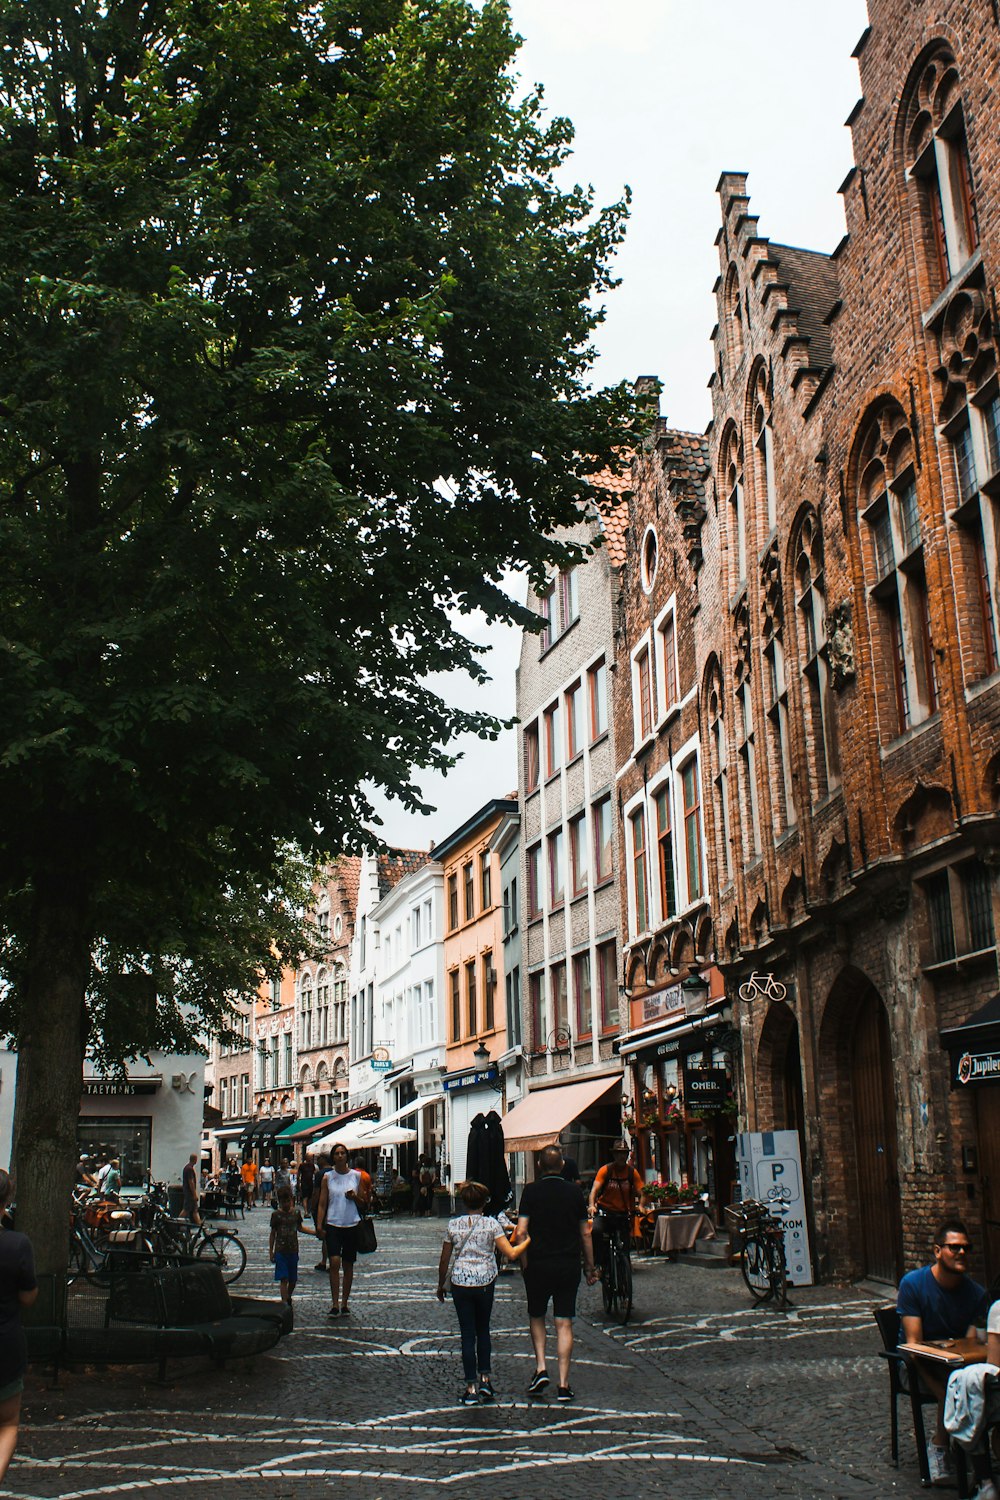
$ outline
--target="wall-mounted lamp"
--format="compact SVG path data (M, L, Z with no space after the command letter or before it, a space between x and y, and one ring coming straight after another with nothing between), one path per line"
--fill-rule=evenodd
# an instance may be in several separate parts
M473 1059L478 1069L484 1069L490 1063L490 1054L482 1040L480 1040L473 1053Z

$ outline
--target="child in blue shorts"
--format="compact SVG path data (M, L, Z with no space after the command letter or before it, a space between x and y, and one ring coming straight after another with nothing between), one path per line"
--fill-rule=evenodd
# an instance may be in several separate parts
M279 1284L281 1300L290 1303L297 1282L299 1253L298 1234L303 1226L301 1212L295 1208L293 1192L289 1186L284 1186L278 1190L278 1207L271 1214L270 1227L269 1256L275 1267L274 1278Z

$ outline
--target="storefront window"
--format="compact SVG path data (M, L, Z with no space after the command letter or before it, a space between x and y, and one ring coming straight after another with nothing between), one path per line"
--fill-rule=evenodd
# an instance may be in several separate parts
M77 1129L79 1154L83 1156L107 1160L115 1156L119 1161L123 1187L145 1186L151 1165L151 1119L147 1117L88 1118L79 1119Z

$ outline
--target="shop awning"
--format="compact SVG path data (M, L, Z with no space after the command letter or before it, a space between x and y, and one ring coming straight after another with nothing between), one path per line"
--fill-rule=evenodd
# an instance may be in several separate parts
M296 1119L276 1136L276 1143L282 1143L308 1140L315 1134L326 1130L335 1116L321 1116Z
M380 1130L386 1126L394 1124L402 1119L415 1114L428 1105L434 1104L445 1097L443 1089L433 1093L413 1099L390 1115L382 1117L372 1129Z
M213 1138L217 1141L228 1141L241 1138L247 1126L243 1125L238 1125L233 1127L226 1127L213 1131Z
M293 1123L296 1117L292 1115L285 1115L265 1118L256 1122L252 1137L254 1144L266 1140L272 1140L286 1128Z
M533 1151L556 1142L562 1130L599 1099L622 1082L619 1074L534 1091L515 1105L501 1120L507 1152Z
M687 1038L697 1039L700 1033L718 1024L721 1012L727 1004L726 998L721 996L708 1003L704 1012L695 1016L678 1017L671 1026L624 1034L615 1044L615 1049L622 1058L629 1058L641 1053L668 1055L674 1050L681 1051L680 1045Z

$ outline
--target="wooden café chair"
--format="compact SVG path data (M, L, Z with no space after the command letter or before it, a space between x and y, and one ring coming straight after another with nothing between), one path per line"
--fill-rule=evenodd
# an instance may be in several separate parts
M886 1360L889 1374L890 1404L891 1456L895 1467L899 1466L898 1421L898 1401L901 1396L908 1397L911 1407L917 1456L922 1484L930 1484L926 1434L923 1417L923 1406L936 1404L936 1398L920 1386L916 1367L910 1356L899 1349L899 1314L893 1305L874 1309L873 1314L883 1341L879 1355Z

